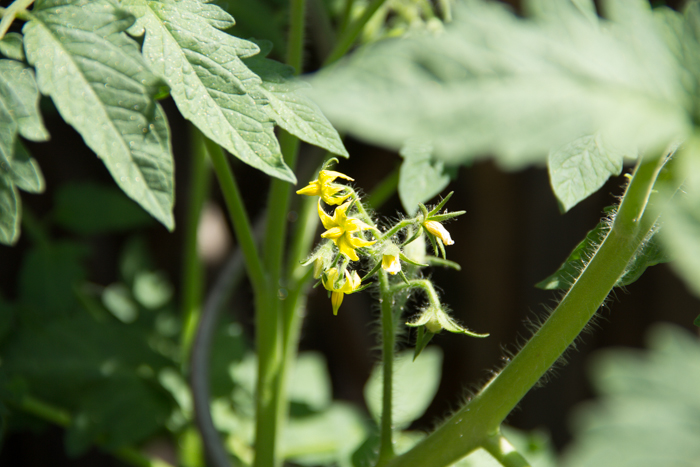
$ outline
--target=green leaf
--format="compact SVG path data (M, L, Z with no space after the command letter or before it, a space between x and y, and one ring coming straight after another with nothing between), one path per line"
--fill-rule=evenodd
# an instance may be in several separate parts
M43 124L39 111L39 92L33 70L22 63L14 60L0 60L0 102L17 126L17 130L26 139L37 142L49 140L49 135Z
M289 393L289 399L297 403L303 404L310 409L314 411L321 411L327 408L330 404L332 400L332 389L325 359L321 354L314 352L302 352L295 362L290 382Z
M23 144L17 139L15 146L15 150L12 158L10 162L10 176L12 183L22 190L31 193L40 193L44 191L45 187L44 179L42 173L36 160L30 156Z
M23 46L23 39L21 33L11 32L5 35L0 41L0 54L8 58L19 61L25 61L25 58Z
M107 0L88 1L84 0L64 1L48 0L35 5L32 19L23 28L27 60L36 68L38 86L42 93L50 96L63 119L79 132L87 144L103 161L121 189L170 230L175 227L172 212L173 200L173 165L168 126L162 109L153 99L161 84L157 77L150 72L140 53L138 44L122 32L133 23L133 18L117 9Z
M450 183L450 176L445 173L444 164L440 161L432 161L433 146L429 143L420 142L416 140L408 140L399 153L404 159L399 172L398 194L405 211L408 215L413 216L417 212L419 203L425 203L441 192Z
M662 246L673 260L671 264L679 276L696 295L700 296L700 249L700 139L699 135L694 135L681 145L670 165L671 171L671 180L679 180L683 182L681 187L661 213L661 227L659 234ZM662 190L675 189L676 182L671 188L664 186L663 179L660 184ZM652 204L652 209L657 207Z
M20 201L19 196L15 187L6 177L0 176L0 243L8 245L12 245L18 240L20 232Z
M551 185L563 211L566 212L581 201L601 188L610 176L616 176L621 173L623 164L623 155L611 150L604 145L600 135L589 135L575 140L549 153L548 160L548 166Z
M692 127L687 111L691 97L681 83L685 68L669 50L649 8L631 8L623 15L625 1L604 1L604 9L618 12L609 20L596 21L568 2L528 2L539 15L531 18L517 17L498 2L471 1L455 12L455 20L446 26L446 33L417 35L373 44L313 78L313 97L336 127L373 143L398 149L409 137L434 142L435 156L451 164L464 163L492 153L503 168L514 169L543 161L548 152L585 135L600 133L607 143L623 152L662 150L675 137L687 135Z
M700 456L700 446L697 442L700 432L700 423L697 414L700 410L700 394L697 390L700 385L700 343L697 338L686 331L670 325L657 325L651 330L647 339L649 350L625 349L610 350L597 355L592 364L592 377L594 385L601 397L576 411L573 425L575 433L574 442L566 451L562 465L566 467L597 467L603 465L613 465L617 467L643 467L661 465L670 466L693 465Z
M67 316L79 309L79 303L72 289L85 278L85 271L80 261L86 254L86 249L83 245L67 242L61 242L45 247L36 247L30 250L26 256L19 273L19 285L20 301L24 309L19 318L30 320L42 321L53 316Z
M217 29L234 25L232 17L216 6L192 0L183 0L178 2L138 0L124 0L120 4L138 19L129 32L139 36L145 33L143 53L152 70L166 81L171 89L171 94L183 116L194 123L206 136L246 163L270 175L295 183L297 179L284 162L273 129L274 124L266 107L268 103L259 99L260 78L248 69L241 59L258 53L259 49L254 43L236 38Z
M11 377L21 375L28 383L30 394L67 409L76 414L73 425L69 428L66 441L69 452L76 454L89 444L99 440L111 449L140 442L161 429L174 404L169 396L155 381L155 374L170 362L150 348L148 331L137 327L123 325L114 320L96 321L88 313L75 313L71 316L47 317L43 321L23 326L8 340L3 352L3 368Z
M90 182L73 182L61 186L56 193L53 217L58 225L73 232L83 235L93 235L116 231L124 231L151 225L151 218L136 204L112 186L105 186Z
M625 272L615 285L618 286L626 286L636 281L648 267L659 264L671 261L671 257L666 253L659 240L658 235L654 234L642 245L628 266Z
M267 108L270 115L280 127L302 140L325 149L332 153L345 157L349 156L337 132L323 114L316 104L300 91L309 87L308 83L299 81L294 77L292 68L276 61L265 58L272 44L258 44L265 48L257 55L244 59L244 63L263 80L262 85L258 88L262 98L267 99L270 104Z
M534 285L538 288L546 290L569 289L572 285L592 256L596 249L603 239L609 227L607 221L602 221L597 224L595 228L588 232L585 238L577 245L557 271L545 279Z
M363 417L355 407L349 404L336 402L325 411L319 414L302 418L290 419L282 436L281 456L295 463L306 466L330 465L332 464L349 465L349 459L352 453L362 442L366 436L368 431Z
M442 351L436 347L426 347L419 358L413 361L413 352L409 350L400 353L395 357L394 364L393 422L396 429L403 429L423 414L433 400L439 386L442 369ZM365 386L364 393L368 409L375 420L380 420L382 408L382 368L379 364L374 369L368 381Z

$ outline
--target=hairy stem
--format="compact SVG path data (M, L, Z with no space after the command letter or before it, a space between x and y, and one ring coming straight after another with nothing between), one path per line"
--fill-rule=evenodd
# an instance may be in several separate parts
M390 289L387 273L381 269L378 275L380 290L381 327L382 343L383 388L382 395L382 410L380 426L380 447L377 466L383 466L395 456L392 438L393 425L392 416L393 370L395 343L396 338L392 302L393 295Z
M550 317L508 365L465 406L457 412L444 424L412 449L389 463L390 467L448 466L481 446L487 446L491 439L498 434L500 424L524 396L567 349L594 315L614 286L654 225L656 214L643 215L657 177L665 160L664 156L641 161L626 191L611 230L577 280Z

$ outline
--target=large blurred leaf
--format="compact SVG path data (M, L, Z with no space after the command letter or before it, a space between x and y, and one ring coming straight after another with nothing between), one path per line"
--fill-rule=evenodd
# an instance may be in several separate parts
M259 88L262 80L245 66L241 59L259 53L259 48L254 43L237 38L220 31L233 25L233 18L217 6L195 0L169 1L125 0L120 4L136 17L137 21L129 31L137 35L144 35L143 54L153 71L165 80L171 88L171 94L183 116L191 121L208 137L248 164L270 175L292 182L296 181L294 174L284 163L273 129L274 122L265 108L268 104L258 93L249 94Z
M62 242L51 245L36 247L29 251L24 261L19 274L19 280L20 302L23 308L20 318L27 320L41 321L56 316L66 316L77 311L79 304L74 292L74 287L84 280L86 274L80 260L86 255L86 247L74 243Z
M393 426L398 429L404 428L423 414L433 400L438 388L442 371L442 351L436 347L427 347L418 359L413 360L413 351L405 351L398 354L394 359L393 398ZM383 386L381 365L377 365L365 386L364 393L368 409L375 420L380 420L382 408L382 390Z
M337 132L322 113L316 104L298 90L308 88L308 83L299 81L294 78L292 68L276 61L265 58L271 48L271 44L263 43L259 54L244 60L246 65L264 81L257 91L269 101L268 112L278 125L288 132L309 143L324 148L330 152L348 158L348 154Z
M61 226L73 232L85 235L91 235L114 231L122 231L147 226L152 222L150 217L137 205L111 186L105 186L90 182L76 183L62 185L56 194L53 216L55 221Z
M681 329L667 325L657 325L650 333L648 339L649 351L621 349L607 351L596 357L592 367L593 383L602 397L577 411L574 421L574 441L567 451L562 464L566 467L650 467L654 466L675 467L696 465L700 455L700 392L700 343L696 337Z
M281 455L297 464L308 466L329 465L333 464L342 465L349 465L350 455L360 444L368 432L364 418L356 408L348 404L336 402L325 411L319 414L290 420L282 437Z
M139 51L138 44L122 32L133 23L133 18L119 10L108 0L45 0L36 3L33 12L33 19L24 25L25 47L28 61L35 66L39 88L45 95L50 95L61 116L79 132L87 144L104 162L119 186L153 216L171 230L174 226L172 211L173 201L173 167L169 131L163 110L153 99L162 84L149 70Z
M601 188L611 175L618 175L622 172L623 159L622 155L606 147L599 135L589 135L577 139L549 153L548 160L548 166L551 185L563 211L567 211L584 199Z
M625 154L637 149L659 151L674 138L688 134L692 124L687 113L690 98L680 82L683 72L676 56L669 50L648 5L640 0L609 0L602 3L609 20L596 20L592 2L577 2L588 6L584 13L569 2L541 0L525 3L531 18L517 17L497 2L470 1L456 11L455 18L443 34L414 36L384 41L354 54L351 58L313 78L313 96L330 120L339 128L371 142L397 149L411 137L434 142L436 157L456 164L492 152L503 167L518 168L533 162L544 162L547 152L585 135L600 131L605 141Z
M424 203L440 193L450 182L450 177L444 172L444 163L432 160L432 144L419 142L415 140L409 140L400 151L400 155L404 158L400 168L399 175L398 194L405 211L408 215L413 215L417 212L419 203Z
M21 376L28 384L30 394L71 410L76 415L67 436L67 446L70 453L76 454L98 439L113 448L139 442L162 426L172 404L166 392L156 384L154 377L158 370L168 364L168 360L156 354L148 345L148 334L141 328L123 325L113 320L98 322L86 313L76 313L68 317L49 317L43 322L24 326L11 337L3 349L3 371L10 376Z

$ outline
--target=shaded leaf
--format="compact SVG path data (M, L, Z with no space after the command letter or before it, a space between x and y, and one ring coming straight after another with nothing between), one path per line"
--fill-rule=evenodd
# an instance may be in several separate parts
M206 136L246 163L268 174L294 183L297 179L284 162L273 129L273 122L266 107L268 103L261 100L258 90L262 80L245 66L241 59L259 53L259 48L253 43L227 34L216 28L233 26L233 18L218 7L194 0L170 1L126 0L120 4L138 19L129 32L144 36L143 53L152 70L166 81L171 89L171 94L183 116L194 123Z
M366 436L368 431L363 417L355 407L344 403L336 402L325 411L317 415L296 419L291 419L282 436L281 455L297 464L306 466L329 465L333 464L348 465L351 454L362 442Z
M263 50L257 55L244 59L244 63L263 80L258 90L269 103L269 114L279 126L307 143L321 147L332 153L345 157L349 156L337 132L323 114L316 104L308 98L305 94L297 91L309 87L308 83L299 81L294 77L292 68L279 62L265 58L271 47L269 43L259 44Z
M450 176L445 173L444 164L440 161L432 161L433 146L429 143L422 143L415 140L408 140L399 153L404 159L400 168L399 175L398 194L405 211L408 215L412 216L417 212L419 203L425 203L441 192L450 183Z
M15 150L12 158L10 162L10 178L12 182L18 188L24 191L32 193L40 193L44 191L45 185L43 175L36 160L30 156L23 144L17 139L15 146Z
M314 99L337 128L379 145L397 148L411 137L434 142L436 157L451 163L463 163L492 152L502 167L514 169L543 161L547 152L584 135L600 131L606 142L626 153L638 149L654 151L663 149L671 139L688 134L692 124L686 111L690 97L680 83L683 67L668 49L649 8L610 0L602 6L616 13L608 20L595 21L568 2L536 4L550 7L535 9L540 16L525 19L518 17L496 2L472 1L457 11L445 34L416 36L380 42L356 53L312 79Z
M62 242L43 247L35 247L27 253L19 273L19 284L20 302L23 307L23 312L20 316L21 319L41 321L54 316L67 316L79 309L79 303L73 291L74 287L85 278L85 271L80 260L87 254L84 246L68 242Z
M0 243L8 245L12 245L18 240L20 231L20 203L19 196L16 189L12 183L0 174Z
M116 189L111 186L100 185L92 182L73 182L61 186L56 193L53 217L58 225L73 232L84 235L92 235L115 231L123 231L151 225L151 218L136 204Z
M609 149L604 145L600 135L589 135L575 140L549 153L548 160L548 166L551 186L564 213L603 186L610 176L616 176L621 173L623 164L623 155Z
M23 27L27 59L36 69L38 86L42 93L50 96L63 119L79 132L87 144L103 161L121 189L169 229L175 227L172 212L173 200L173 166L168 126L162 108L152 100L162 83L150 72L140 53L138 44L122 32L134 22L132 17L117 9L107 0L90 1L80 0L69 1L47 0L37 4L33 11L33 19Z
M662 247L658 235L655 234L643 244L630 263L622 276L615 285L618 286L626 286L636 281L648 267L671 261L670 257Z
M21 61L25 61L25 58L23 46L23 39L21 33L9 32L0 40L0 54L11 59Z
M39 111L39 92L33 70L22 63L14 60L0 60L0 101L16 125L17 130L25 139L38 142L49 140L49 135L43 124Z
M294 365L289 390L289 399L305 405L310 409L316 411L321 411L328 407L332 400L332 390L331 383L326 364L326 361L322 354L314 352L302 352L294 363Z
M566 451L562 465L566 467L611 466L621 467L672 466L694 465L700 455L700 446L697 442L700 431L700 395L697 390L700 385L700 343L697 338L686 331L669 325L658 325L651 330L647 339L649 350L619 349L606 351L594 357L591 374L594 385L601 397L576 411L574 419L574 442Z
M422 352L420 357L413 361L413 354L410 350L399 353L395 358L394 363L393 425L397 429L403 429L423 414L433 400L439 385L442 369L442 351L436 347L427 347ZM368 409L375 420L380 420L382 408L382 368L379 364L374 369L368 381L365 386L364 393Z

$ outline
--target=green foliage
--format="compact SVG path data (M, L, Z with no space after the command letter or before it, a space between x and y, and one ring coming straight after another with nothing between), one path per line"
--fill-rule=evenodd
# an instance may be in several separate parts
M337 132L321 112L317 105L304 94L297 91L310 87L307 83L293 80L293 69L281 63L265 58L271 50L272 43L259 43L261 53L243 60L246 66L263 80L257 91L261 94L261 100L266 98L270 105L264 108L280 127L302 140L325 149L330 152L345 157L349 157Z
M621 155L607 149L604 145L599 135L589 135L575 140L549 153L548 164L551 185L564 213L584 199L601 188L611 175L615 176L620 174L622 170L623 159Z
M413 351L405 351L397 355L394 361L394 389L392 413L393 424L396 429L401 429L405 428L422 415L431 403L437 391L442 371L442 353L438 347L427 347L422 352L419 358L413 361ZM365 398L369 411L375 420L380 420L382 403L382 366L376 366L365 387Z
M591 373L600 398L579 409L574 419L575 441L565 454L563 465L567 467L605 466L636 467L663 465L671 467L694 464L700 455L700 447L697 442L700 431L700 399L697 389L700 384L700 343L696 337L681 329L666 325L659 325L650 331L647 341L650 350L620 349L605 351L594 360Z
M141 55L138 44L123 32L133 23L133 18L105 0L91 1L78 0L69 2L47 0L35 3L32 19L23 28L25 49L28 61L36 70L39 88L43 94L50 96L63 119L79 132L88 146L102 159L115 180L122 190L169 229L174 227L172 208L174 200L173 185L173 168L169 130L163 111L153 98L161 86L161 82L149 69Z
M217 6L192 0L177 2L160 2L141 0L126 0L120 4L138 19L129 32L139 36L145 35L143 45L143 55L153 72L164 79L170 87L172 96L183 116L191 121L208 137L248 164L268 174L294 183L297 179L284 162L273 129L274 121L264 108L266 104L258 91L262 80L243 63L242 59L256 54L261 50L253 43L224 33L221 29L233 26L233 18Z
M557 271L534 286L546 290L569 289L581 273L603 239L609 230L612 220L604 218L595 228L588 232L585 238L577 245ZM642 245L630 262L622 276L617 280L616 287L624 287L636 281L648 267L672 260L659 242L659 236L653 231L650 236ZM614 207L607 207L606 211L610 216L614 211Z
M592 2L581 2L582 10L567 2L529 1L524 6L531 16L523 20L496 3L473 1L456 10L454 19L443 34L418 34L398 40L389 40L374 44L313 79L315 99L339 129L384 146L398 148L411 137L433 142L436 157L451 163L463 163L490 152L503 167L514 169L542 161L548 152L584 135L600 132L606 144L630 155L637 149L660 151L671 139L689 134L691 117L687 112L691 96L681 83L685 72L682 62L665 46L665 31L656 22L652 13L642 2L605 1L603 7L611 22L595 17Z
M99 185L92 182L84 182L82 183L71 183L61 186L56 193L53 219L60 226L75 233L85 235L91 235L122 230L127 230L151 225L151 218L134 203L127 198L119 191L109 186Z
M444 190L450 182L450 176L445 173L444 163L432 160L432 145L427 143L420 143L414 140L409 140L400 151L400 155L404 158L399 174L398 194L405 211L410 215L415 215L418 210L419 203L425 203Z

